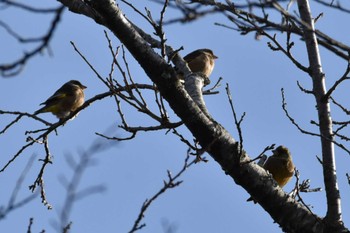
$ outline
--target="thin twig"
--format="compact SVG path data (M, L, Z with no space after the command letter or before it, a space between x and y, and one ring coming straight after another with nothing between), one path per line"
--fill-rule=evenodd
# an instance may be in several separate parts
M242 165L254 162L254 161L259 160L258 164L260 164L264 162L265 161L260 161L260 159L264 158L265 153L270 150L273 150L275 148L275 144L272 144L272 145L265 147L263 151L255 158L241 163ZM267 159L266 157L265 159Z
M16 200L21 187L25 178L33 164L34 160L36 156L32 156L28 161L25 167L19 177L13 190L10 198L6 207L7 208L0 208L0 219L1 219L5 218L8 213L23 206L27 204L31 201L36 198L38 193L32 194L26 197L19 201Z
M322 137L320 136L322 135L311 132L305 130L300 127L293 117L291 117L286 107L287 105L285 97L284 90L285 89L281 88L282 102L282 108L285 113L285 114L290 121L301 133L313 136Z
M47 33L41 37L41 43L36 47L30 51L29 52L25 52L21 57L14 61L10 63L6 64L0 64L0 69L1 75L5 77L9 77L14 76L20 73L23 69L26 63L33 57L42 53L42 51L46 48L48 48L49 44L50 43L54 33L57 28L64 10L66 6L61 6L57 8L56 7L55 15L51 23L51 24Z
M84 61L96 75L100 81L101 81L105 84L107 85L106 81L103 78L96 70L93 66L79 50L76 46L74 42L72 41L70 41L70 42L74 49Z
M296 181L294 189L288 194L294 198L298 197L298 202L301 202L308 210L317 220L317 221L321 221L312 211L309 206L305 203L300 194L300 192L319 192L323 190L320 188L310 189L310 180L304 180L301 185L300 182L300 176L299 171L295 168L294 176L296 177Z
M348 77L348 75L350 71L350 59L347 64L346 70L345 71L341 78L336 81L324 96L323 99L324 101L328 100L331 95L335 90L338 86L338 85L342 83L343 81L348 80L350 79L350 77Z
M238 132L240 143L239 142L240 147L239 152L240 150L240 158L243 152L243 134L241 128L241 124L243 121L246 113L244 112L240 118L239 120L238 120L233 103L232 96L230 90L229 85L230 84L226 83L226 90L228 98L232 113L233 113L234 120L236 127L236 128Z
M49 150L48 139L48 135L44 136L43 141L45 149L46 154L45 159L41 160L43 163L39 173L36 179L33 184L29 186L29 189L33 192L36 190L37 184L40 188L41 192L41 196L42 202L48 209L52 209L52 206L47 200L45 189L44 180L43 175L44 177L44 171L46 167L48 164L52 164L51 155Z
M31 233L31 231L32 233L31 228L33 224L33 219L32 216L29 220L29 224L27 229L27 233Z
M177 174L173 176L169 170L167 170L167 181L164 180L164 183L162 188L155 194L149 199L146 199L143 203L137 218L136 219L130 231L128 232L130 233L134 232L143 228L147 225L145 223L141 224L141 220L145 217L145 214L147 210L154 201L161 195L168 190L176 187L180 185L183 181L177 181L186 170L194 164L196 163L196 159L195 159L188 163L190 156L188 152L187 155L185 159L184 164L182 168Z

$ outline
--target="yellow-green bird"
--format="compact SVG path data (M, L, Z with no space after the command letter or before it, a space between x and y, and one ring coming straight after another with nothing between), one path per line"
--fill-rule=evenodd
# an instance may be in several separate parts
M70 115L70 113L74 111L81 106L84 102L84 90L86 87L76 80L71 80L58 89L55 93L44 102L39 105L46 105L34 113L35 114L50 112L59 118L60 120Z
M292 161L292 157L288 149L284 146L280 146L273 150L273 155L269 157L263 166L264 169L268 170L278 184L281 188L285 186L289 181L292 177L294 173L294 165ZM248 201L252 201L253 199L252 197L247 200Z
M281 187L285 186L289 181L292 177L294 173L294 165L292 161L292 157L288 149L289 148L283 147L285 146L280 146L273 150L273 155L268 158L263 167L271 173L273 177L279 185Z

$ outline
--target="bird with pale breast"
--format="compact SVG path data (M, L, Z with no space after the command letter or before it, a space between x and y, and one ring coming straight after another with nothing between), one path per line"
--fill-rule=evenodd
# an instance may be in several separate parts
M205 75L208 79L211 74L214 68L215 63L215 59L219 58L214 54L212 50L208 49L199 49L187 54L184 58L184 59L188 65L192 73L200 73L204 75ZM182 80L184 79L183 74L179 72L178 74L178 78Z
M212 50L208 49L199 49L187 54L184 58L184 59L187 63L190 69L193 73L198 72L203 74L207 77L209 78L214 68L215 63L215 59L219 58L214 54Z
M68 116L78 108L84 103L84 89L86 89L86 86L82 85L79 81L75 80L71 80L62 86L50 97L44 102L40 104L45 106L38 110L34 113L35 115L41 113L50 112L61 120Z
M294 169L295 167L292 160L292 157L288 149L284 146L280 146L278 147L272 151L273 155L269 157L263 166L265 170L269 171L273 178L281 188L285 186L290 180L292 177L294 173ZM252 201L254 200L251 196L247 201Z

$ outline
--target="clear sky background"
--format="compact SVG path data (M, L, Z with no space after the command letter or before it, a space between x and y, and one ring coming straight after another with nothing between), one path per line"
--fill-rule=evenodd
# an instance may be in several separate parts
M299 91L296 82L299 81L304 88L311 89L311 80L306 74L300 71L281 53L271 51L267 45L268 39L255 40L254 35L242 36L235 31L214 25L215 22L230 24L227 19L219 15L213 15L192 23L168 25L165 29L168 44L175 48L183 47L182 56L198 48L211 48L219 58L211 77L213 84L219 77L223 77L223 85L219 88L220 94L204 97L209 111L236 139L237 134L225 91L225 84L229 82L237 114L247 113L242 126L245 149L251 157L255 157L267 146L273 144L287 146L292 153L295 165L300 172L301 180L310 179L312 188L320 187L324 190L321 165L316 161L316 155L321 156L319 138L301 134L287 119L281 107L281 88L285 88L288 111L303 128L317 133L318 129L310 124L310 120L317 120L314 98ZM132 141L115 142L109 149L93 155L93 166L89 166L83 174L78 190L97 185L105 186L104 192L94 194L75 202L69 218L73 223L71 232L126 232L131 229L143 202L155 194L162 186L168 170L175 174L182 168L187 148L174 134L162 132L139 133ZM141 232L164 232L164 225L174 226L175 232L267 232L274 233L281 232L280 228L260 206L245 201L249 196L246 191L234 183L230 177L226 176L218 164L206 154L209 163L198 163L187 170L181 178L184 182L177 188L169 190L154 202L147 212L143 220L147 225ZM42 54L29 61L24 70L16 77L0 79L0 110L33 112L64 83L72 79L80 80L86 87L86 100L107 90L74 50L69 41L74 43L103 77L107 77L112 60L102 27L86 17L72 13L66 10L50 46L50 55L46 49ZM70 181L73 173L66 159L69 155L76 160L96 142L102 140L95 132L104 133L109 136L126 137L130 135L117 127L121 122L111 97L93 104L82 112L77 118L58 129L58 136L53 133L48 138L54 161L47 168L44 175L47 199L53 206L53 210L47 210L38 197L27 205L10 213L0 220L0 232L26 232L30 217L34 218L33 231L57 232L56 227L67 193L61 181L63 177ZM37 157L24 180L18 195L19 200L31 194L27 187L33 183L41 166L40 158L44 158L45 152L42 145L35 145L24 152L0 176L0 206L6 206L20 174L32 156ZM0 20L6 22L23 36L35 36L45 33L51 17L42 15L38 16L9 8L1 11ZM25 118L9 129L7 133L0 136L0 162L1 168L26 142L25 131L39 129L44 126L33 120ZM316 27L349 45L348 15L335 10L326 10L316 3L311 1L313 16L324 13ZM349 171L350 156L336 147L338 175L345 223L350 224L350 187L346 181L345 173ZM321 48L322 63L329 87L342 75L347 63ZM0 64L12 61L28 48L20 45L0 27ZM326 212L325 191L315 193L302 194L303 199L317 215L324 216ZM150 126L156 123L122 103L129 126ZM127 52L128 61L135 81L139 83L151 83L137 63ZM138 15L124 4L119 3L126 15L149 33L153 33L152 28ZM308 65L305 45L296 37L293 53L304 65ZM348 108L349 84L344 82L333 95ZM156 20L161 6L150 1L132 1L142 12L147 5ZM349 120L336 107L332 106L334 120L342 121ZM58 6L57 1L23 1L27 4ZM1 129L15 117L0 115ZM178 12L168 9L166 20L178 16ZM49 122L58 121L52 114L40 115ZM121 45L118 40L108 31L114 46ZM182 126L179 131L191 139L189 131ZM284 189L288 192L294 187L294 178ZM285 34L277 34L277 38L285 45ZM152 93L147 93L146 97L154 108ZM116 71L114 78L121 80L121 75ZM173 122L178 120L170 109ZM343 133L349 136L349 130Z

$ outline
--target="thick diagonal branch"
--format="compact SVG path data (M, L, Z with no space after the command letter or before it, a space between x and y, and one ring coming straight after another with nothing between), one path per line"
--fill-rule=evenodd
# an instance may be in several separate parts
M302 205L297 202L286 194L282 190L265 170L254 163L246 163L249 159L245 152L239 150L240 146L224 128L203 112L188 94L177 78L174 70L162 57L158 55L140 35L129 21L125 17L123 13L112 0L100 0L98 1L90 1L89 4L102 18L99 22L111 30L127 48L135 59L137 60L148 76L157 86L161 94L167 101L176 114L182 119L184 123L201 145L220 165L226 174L232 177L235 182L245 188L254 198L286 232L322 232L324 226L319 219L312 214Z

